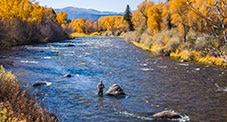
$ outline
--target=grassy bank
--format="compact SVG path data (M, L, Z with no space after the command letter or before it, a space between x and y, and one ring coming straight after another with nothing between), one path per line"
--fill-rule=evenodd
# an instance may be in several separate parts
M0 67L0 122L4 122L8 121L19 122L17 121L24 122L41 122L39 121L46 122L56 122L58 121L56 117L53 114L46 112L38 107L36 100L25 91L21 89L18 81L16 77L12 73L7 71L1 66Z
M100 31L100 32L86 33L77 33L79 32L71 33L70 36L71 38L78 37L94 36L120 36L124 33L120 31Z
M140 34L137 32L130 32L126 33L123 37L126 41L128 41L132 43L136 46L148 51L152 52L155 55L160 55L173 57L179 60L189 61L193 61L206 64L222 66L223 67L227 67L227 57L225 53L227 52L227 47L226 45L222 46L214 38L207 35L198 36L195 32L191 31L188 33L186 42L181 41L183 37L177 32L178 31L173 29L168 31L163 31L153 36L147 33Z

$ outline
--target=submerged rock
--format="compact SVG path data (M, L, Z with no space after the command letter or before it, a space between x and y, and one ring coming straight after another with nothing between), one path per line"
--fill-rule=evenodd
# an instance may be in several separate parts
M114 85L110 86L106 93L106 95L115 96L120 96L125 95L125 94L122 88L117 84L112 84Z
M168 110L164 110L166 111L159 112L153 115L152 118L157 119L176 119L181 118L181 117L180 113L174 111Z
M68 47L75 47L75 45L73 44L68 44Z
M65 74L64 77L68 77L68 78L73 76L70 74Z
M189 61L183 59L178 62L183 63L188 62Z
M40 86L47 85L47 82L45 81L40 81L35 83L31 86L35 87Z

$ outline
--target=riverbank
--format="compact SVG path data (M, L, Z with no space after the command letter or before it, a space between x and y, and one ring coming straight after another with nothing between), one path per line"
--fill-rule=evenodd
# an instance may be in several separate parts
M35 99L20 87L19 83L15 75L14 76L11 72L4 70L6 69L2 67L4 66L0 66L0 121L2 122L9 121L13 121L18 122L16 121L24 122L29 121L27 122L38 121L47 121L56 122L58 121L55 115L52 114L44 111L44 110L39 108Z
M94 32L89 34L87 33L77 33L79 32L71 33L70 36L71 38L80 37L96 36L114 36L121 37L123 32L117 31L102 31L100 32Z
M182 61L193 61L204 64L215 65L220 66L226 68L227 66L227 55L225 54L226 50L226 46L219 47L219 46L220 44L213 40L213 38L204 36L203 37L199 37L192 32L188 34L187 38L187 42L182 43L184 42L181 41L182 37L175 31L177 30L172 30L168 31L164 31L152 36L146 33L141 34L141 35L136 32L129 32L125 34L122 36L126 41L130 42L136 46L143 49L151 52L152 54L157 55L168 56L176 59ZM220 48L218 50L217 47L218 47Z
M193 61L204 64L215 65L221 66L225 68L227 67L227 62L225 58L220 57L216 57L208 55L204 55L202 52L194 51L182 50L178 50L175 52L171 52L169 56L174 58L182 62L185 61ZM156 55L156 50L152 50L151 48L147 48L144 44L133 41L131 43L138 47L143 49L144 50L149 51Z

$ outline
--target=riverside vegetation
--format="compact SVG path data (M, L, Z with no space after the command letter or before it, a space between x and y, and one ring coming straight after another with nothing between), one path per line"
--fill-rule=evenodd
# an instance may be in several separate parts
M4 48L18 45L27 44L31 44L48 42L60 40L68 38L68 34L66 32L60 25L61 20L60 13L58 15L52 8L48 8L40 6L37 2L32 2L29 0L1 0L0 3L0 49Z
M54 122L59 120L53 114L46 112L42 109L39 108L35 99L25 91L20 88L20 85L15 75L14 75L10 72L6 71L3 67L4 66L0 66L0 121L3 122L7 121L11 122L18 122L16 121L24 122L28 122L49 121Z
M170 0L163 3L155 4L149 1L146 1L139 5L137 10L133 12L134 14L133 18L136 31L130 32L124 36L125 40L132 42L137 46L150 51L154 54L174 57L186 61L194 61L207 64L212 64L219 65L225 67L227 66L227 33L226 35L227 27L227 7L226 9L227 1L225 0L218 1L212 0L203 0L199 1L191 0Z

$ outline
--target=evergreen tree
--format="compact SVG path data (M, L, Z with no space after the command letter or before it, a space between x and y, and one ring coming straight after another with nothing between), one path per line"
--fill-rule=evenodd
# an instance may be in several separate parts
M134 31L134 27L132 21L131 22L132 16L132 15L129 5L127 5L124 16L124 20L126 20L126 23L127 21L129 31Z

